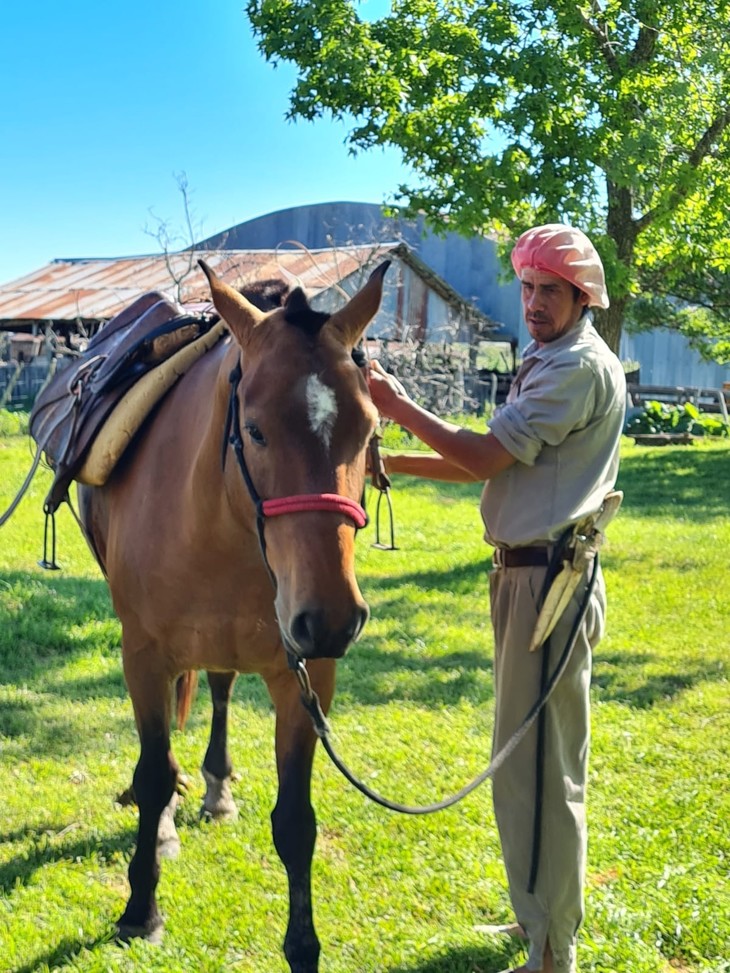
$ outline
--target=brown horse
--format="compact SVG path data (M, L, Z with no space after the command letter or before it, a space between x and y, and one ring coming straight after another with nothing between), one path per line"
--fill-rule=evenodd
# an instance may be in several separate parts
M289 917L283 950L293 973L316 973L320 948L312 918L310 873L317 826L309 795L316 734L300 699L300 684L291 667L308 660L310 681L326 713L334 692L335 662L358 636L369 614L354 574L354 538L365 517L359 504L364 484L367 445L378 418L363 375L350 354L380 305L386 262L351 300L331 316L312 310L301 290L293 290L282 307L266 313L221 281L205 266L215 305L232 333L181 377L104 487L80 487L81 514L89 540L109 581L114 606L122 624L123 664L140 740L140 755L133 779L139 814L137 844L129 869L131 894L117 928L120 938L161 936L162 922L155 896L161 868L158 834L171 826L161 815L174 804L178 768L169 746L173 687L185 672L208 669L214 703L211 741L203 763L207 810L214 815L231 811L225 716L236 672L257 672L264 678L276 711L275 748L279 787L272 818L273 841L289 877Z

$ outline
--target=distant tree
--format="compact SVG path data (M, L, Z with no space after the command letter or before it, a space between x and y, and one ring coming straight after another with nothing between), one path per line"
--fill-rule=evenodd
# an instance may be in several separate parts
M378 146L396 146L415 174L415 185L400 185L394 198L409 214L424 213L431 227L470 235L495 231L505 247L529 224L559 220L580 225L594 240L605 261L613 306L598 315L598 324L611 346L617 348L624 320L631 321L636 298L643 297L640 320L647 322L648 301L656 318L662 308L683 311L669 323L689 331L701 321L723 334L722 292L703 282L721 280L730 270L730 0L452 0L391 0L388 13L367 21L368 4L347 0L248 0L247 12L265 58L294 62L300 73L291 95L289 116L313 120L327 113L351 123L348 141L354 152Z

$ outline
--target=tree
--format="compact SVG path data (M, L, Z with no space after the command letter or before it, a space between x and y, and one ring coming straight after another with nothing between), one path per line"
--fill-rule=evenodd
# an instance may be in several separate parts
M156 240L164 256L167 270L175 289L175 298L179 301L184 300L185 282L197 269L197 260L194 248L196 235L200 235L201 227L197 225L191 203L191 191L186 173L182 171L174 175L183 201L184 231L172 228L168 220L163 220L150 209L150 215L155 224L154 230L146 225L145 232Z
M613 306L598 316L598 324L611 346L617 349L624 319L631 320L635 301L657 279L670 288L655 295L672 308L697 297L703 317L715 320L714 291L704 292L700 278L709 257L713 278L730 273L730 0L493 0L391 0L390 12L366 21L355 0L248 0L247 12L265 58L295 63L300 73L291 95L289 116L313 120L328 113L351 124L348 141L354 152L378 146L397 146L414 174L415 184L399 186L394 198L408 214L424 213L431 228L472 234L495 233L506 250L517 234L533 223L561 220L582 227L596 243L606 266ZM699 261L686 280L680 257L692 254ZM694 314L684 307L685 324Z

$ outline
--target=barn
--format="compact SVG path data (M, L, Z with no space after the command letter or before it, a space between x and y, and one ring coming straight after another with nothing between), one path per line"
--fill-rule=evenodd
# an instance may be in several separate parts
M476 341L498 337L499 325L469 302L419 258L406 243L390 243L310 249L302 245L265 249L196 249L175 253L131 257L56 260L38 271L0 287L0 340L5 333L4 349L0 349L0 404L30 403L47 375L50 361L75 354L102 325L145 292L159 291L187 306L208 307L208 285L197 261L202 256L224 280L236 287L274 278L305 289L314 307L331 312L362 284L372 269L383 260L391 261L380 311L369 330L369 336L381 343L407 344L471 345Z

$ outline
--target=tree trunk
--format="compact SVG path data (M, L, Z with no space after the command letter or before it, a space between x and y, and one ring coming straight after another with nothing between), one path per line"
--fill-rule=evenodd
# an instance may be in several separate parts
M593 309L596 328L613 352L618 355L619 347L622 331L622 324L627 298L623 297L616 300L612 300L609 308L604 310L599 308Z
M607 194L607 235L613 241L617 263L624 271L626 282L630 279L633 264L637 227L632 217L632 190L628 187L619 185L607 178L606 186ZM614 353L618 354L624 313L629 297L626 287L616 280L610 296L610 307L606 310L599 309L595 317L597 329Z

